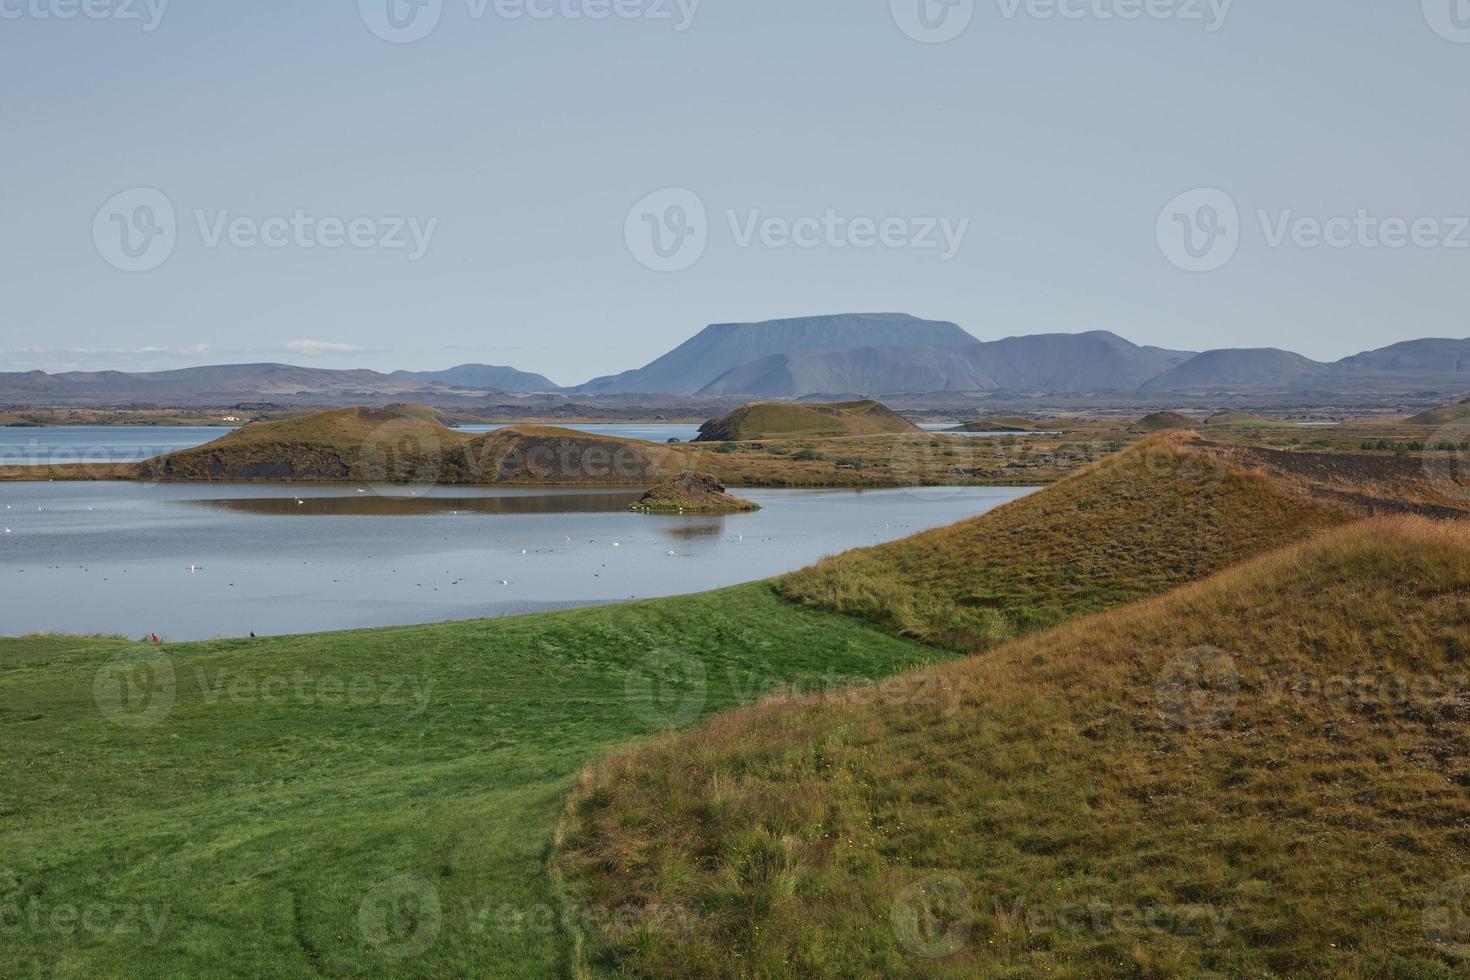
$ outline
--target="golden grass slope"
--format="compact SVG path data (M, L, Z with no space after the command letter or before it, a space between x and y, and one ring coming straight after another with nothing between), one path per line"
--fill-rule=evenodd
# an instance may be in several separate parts
M922 431L917 426L876 400L831 404L801 403L758 403L748 404L702 426L697 440L703 442L720 441L725 442L812 437L836 437L910 433Z
M692 468L687 452L663 445L547 426L517 425L493 431L467 442L447 454L442 482L477 484L647 486L667 481Z
M873 689L766 705L719 717L704 729L614 757L584 774L570 803L555 863L571 907L622 910L585 930L580 954L587 969L644 976L1195 977L1464 977L1469 955L1470 837L1470 534L1464 526L1388 517L1337 530L1165 595Z
M1269 480L1231 468L1186 446L1185 436L1166 434L1148 439L1046 489L977 518L887 545L849 552L783 578L778 587L787 598L861 617L903 634L973 653L1074 616L1116 606L1192 581L1350 519L1346 512L1283 492Z
M467 484L645 486L670 479L687 469L686 453L664 446L547 426L517 425L476 436L445 427L438 422L433 408L400 405L381 408L344 408L279 421L250 424L212 443L140 464L135 471L138 477L169 480L305 480Z
M384 408L342 408L283 420L248 424L213 442L141 464L140 474L160 480L372 480L388 482L430 482L447 451L468 441L470 437L438 423L433 409L421 406L395 405Z

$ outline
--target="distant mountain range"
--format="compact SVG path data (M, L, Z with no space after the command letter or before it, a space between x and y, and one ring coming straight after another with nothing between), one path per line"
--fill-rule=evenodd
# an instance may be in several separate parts
M224 405L255 400L298 405L392 401L480 403L492 395L588 400L733 402L754 398L811 399L824 396L900 398L910 404L966 398L1097 398L1100 402L1255 401L1330 404L1389 404L1443 401L1470 391L1470 340L1432 339L1408 341L1327 364L1278 349L1183 351L1137 345L1113 333L1045 334L981 341L953 323L894 313L869 313L712 325L647 366L562 389L545 377L507 367L473 364L432 372L315 369L277 364L228 365L149 373L95 372L0 374L0 406Z

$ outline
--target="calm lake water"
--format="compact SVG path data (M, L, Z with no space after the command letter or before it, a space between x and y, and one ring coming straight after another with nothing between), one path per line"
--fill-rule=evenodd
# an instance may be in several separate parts
M1013 488L935 488L857 492L754 490L740 492L765 508L756 514L704 518L637 515L625 510L635 495L625 491L440 488L414 496L329 485L150 485L130 483L0 483L0 618L0 635L42 631L118 633L135 637L155 631L169 639L280 634L482 617L694 592L763 578L804 566L828 554L901 537L978 514L1031 491Z
M134 462L200 445L221 437L232 430L226 427L78 426L37 428L0 427L0 466L32 465L75 462L114 463ZM587 432L660 443L673 439L688 442L697 438L699 425L654 423L650 424L608 424L566 425L561 427ZM464 426L461 432L482 433L505 427L500 425ZM927 431L941 431L952 427L952 423L923 425ZM1007 435L1003 433L968 433L980 437Z

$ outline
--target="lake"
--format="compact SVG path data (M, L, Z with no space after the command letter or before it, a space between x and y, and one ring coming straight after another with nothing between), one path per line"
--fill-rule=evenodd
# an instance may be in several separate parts
M828 554L891 540L981 513L1031 492L1025 489L980 487L866 491L750 490L739 493L763 505L761 512L717 518L636 515L625 508L638 495L629 491L444 487L417 493L334 485L47 483L0 484L0 635L45 631L121 634L137 638L153 631L170 640L308 632L504 615L701 591L758 579L803 567Z
M195 447L222 437L232 431L229 427L188 426L184 427L140 426L71 426L67 427L0 427L0 467L62 463L127 463ZM560 427L591 433L663 443L673 438L688 443L698 436L699 425L670 423L620 423L616 424L569 424ZM463 426L460 432L483 433L505 427L501 425ZM926 431L941 431L952 427L952 423L922 425ZM978 437L1006 436L1010 433L966 433Z

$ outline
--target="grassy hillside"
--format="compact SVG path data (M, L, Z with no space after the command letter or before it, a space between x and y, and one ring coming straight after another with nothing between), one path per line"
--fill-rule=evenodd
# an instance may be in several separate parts
M698 442L732 442L781 438L860 436L920 432L916 425L876 401L858 401L838 404L820 404L758 403L746 405L701 427Z
M284 420L249 424L207 445L161 457L138 466L139 473L151 478L167 480L252 480L256 479L367 480L390 482L431 481L447 451L468 441L469 437L439 424L433 409L421 406L399 405L379 409L355 407L321 412Z
M1265 479L1231 469L1185 447L1181 438L1165 435L1149 439L1047 489L966 522L874 548L849 552L782 579L780 588L788 598L867 619L904 634L972 653L1073 616L1120 605L1194 580L1349 519L1343 512L1285 493Z
M650 443L547 426L518 425L497 430L464 443L446 455L442 483L568 485L580 484L646 486L666 481L692 468L686 451Z
M565 951L544 860L574 773L611 748L757 698L779 684L809 690L917 667L936 654L836 616L800 610L774 597L765 585L700 596L502 620L289 638L151 646L107 639L0 639L0 918L3 976L533 977L555 974Z
M1409 424L1429 426L1445 426L1470 420L1470 398L1452 404L1432 409L1411 417L1406 420Z
M648 485L669 479L688 469L684 452L663 446L548 426L516 425L475 437L440 425L433 409L417 406L391 406L385 409L345 408L279 421L250 424L212 443L141 464L135 470L140 477L168 480L315 480L409 483L564 485Z
M1169 594L853 696L767 704L599 764L578 782L556 862L573 906L679 909L682 930L588 928L583 955L594 968L633 975L1027 977L1462 977L1470 942L1464 911L1470 850L1470 746L1465 677L1470 667L1470 531L1401 517L1343 529Z

